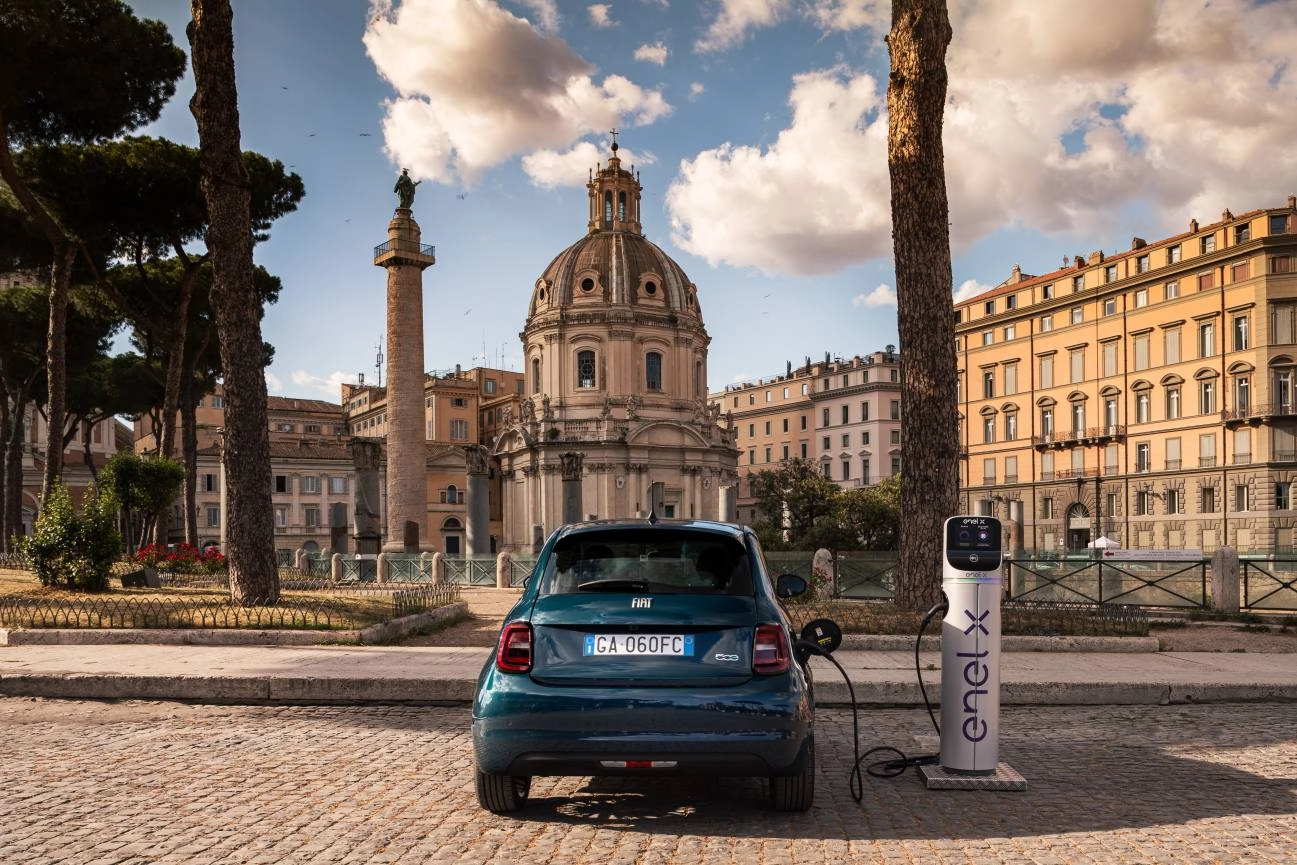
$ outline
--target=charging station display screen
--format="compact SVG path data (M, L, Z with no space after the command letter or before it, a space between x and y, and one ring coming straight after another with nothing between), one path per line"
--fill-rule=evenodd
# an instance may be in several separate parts
M998 570L1001 564L1002 552L1001 522L994 517L972 516L962 516L949 518L946 523L945 553L948 564L961 571L989 571Z

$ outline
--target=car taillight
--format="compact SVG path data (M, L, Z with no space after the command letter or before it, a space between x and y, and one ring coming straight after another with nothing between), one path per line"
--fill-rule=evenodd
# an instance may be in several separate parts
M763 624L756 628L753 645L753 672L762 675L772 675L787 672L789 664L789 650L787 638L782 626L777 624Z
M501 635L497 650L496 663L501 672L524 673L530 671L532 664L532 630L528 623L513 623L506 626Z

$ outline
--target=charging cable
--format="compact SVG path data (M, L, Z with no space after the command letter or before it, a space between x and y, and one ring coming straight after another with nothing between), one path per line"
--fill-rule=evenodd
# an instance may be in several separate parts
M938 762L940 754L931 754L908 757L899 749L891 746L878 746L861 753L860 746L859 711L850 677L836 659L817 642L801 639L796 642L797 647L827 660L834 665L842 676L847 688L852 708L853 736L853 762L849 777L849 787L852 797L858 804L863 801L864 789L862 766L868 758L881 753L888 753L896 755L893 759L878 760L865 766L863 770L873 777L892 778L900 776L911 766L931 765ZM936 733L940 737L940 728L924 684L919 656L922 638L927 627L935 616L946 614L948 604L944 597L926 613L916 638L914 654L916 675L925 706Z

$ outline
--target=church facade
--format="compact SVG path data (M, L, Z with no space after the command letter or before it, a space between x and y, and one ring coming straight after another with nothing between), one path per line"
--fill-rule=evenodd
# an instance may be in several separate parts
M587 234L555 257L534 285L522 338L525 365L523 395L517 414L506 414L491 449L499 468L505 550L530 551L565 520L577 505L579 518L643 517L733 519L738 456L733 427L707 399L707 335L696 287L679 265L643 235L640 213L642 188L635 172L623 169L614 141L609 162L590 174Z

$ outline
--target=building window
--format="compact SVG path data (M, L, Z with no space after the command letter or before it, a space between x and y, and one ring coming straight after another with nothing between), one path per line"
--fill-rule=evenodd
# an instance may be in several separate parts
M1169 300L1179 297L1179 288L1178 281L1172 281L1165 284L1164 289L1164 299Z
M206 523L208 527L219 527L220 523L220 508L218 507L210 506L206 508Z
M1014 441L1017 437L1017 417L1016 412L1007 412L1004 417L1005 437L1006 441Z
M330 494L344 494L348 492L348 478L344 477L329 477L328 488Z
M849 423L849 406L844 405L840 407L841 415L841 421L843 425Z
M828 428L827 427L831 426L830 410L827 406L822 409L822 427Z
M214 473L206 473L200 476L199 491L212 493L219 491L218 486L218 475Z
M1116 313L1117 309L1115 298L1108 298L1103 301L1103 305L1102 307L1104 316L1110 316Z
M831 479L831 462L825 460L822 465L823 473L824 476Z
M1080 383L1084 381L1084 349L1073 349L1070 353L1070 383Z
M1181 358L1181 330L1178 326L1164 331L1164 363L1171 364L1180 362Z
M995 300L990 300L985 303L984 310L986 315L993 315L995 312Z
M1072 290L1074 294L1081 291L1085 288L1083 275L1078 275L1073 277L1072 282Z
M496 393L497 389L497 381L489 378L484 381L484 390L487 395L492 395Z
M596 377L595 352L591 350L582 350L577 353L577 364L578 388L596 388Z
M1132 337L1134 353L1134 368L1136 371L1147 370L1150 366L1150 337L1148 333L1141 333ZM1112 372L1106 372L1107 375L1115 375L1115 370Z
M1238 352L1250 349L1249 338L1249 315L1238 315L1233 318L1233 350Z
M1103 376L1115 376L1118 371L1118 353L1119 343L1116 341L1111 341L1104 344L1102 348ZM1147 339L1146 334L1144 338L1146 345Z
M1215 354L1214 333L1215 331L1214 322L1201 322L1198 327L1198 350L1199 358L1210 358Z
M995 375L993 370L988 370L983 372L983 398L990 399L995 397Z
M1250 240L1250 222L1234 226L1234 240L1235 244L1240 244Z
M1249 489L1247 485L1243 484L1236 484L1234 490L1234 510L1237 512L1245 512L1249 510Z
M1277 510L1293 510L1292 482L1279 482L1274 485L1275 494L1274 507Z
M782 432L786 433L789 432L789 422L788 418L782 418Z
M843 433L841 436L841 445L844 449L850 447L850 433Z
M1275 256L1270 259L1270 267L1269 272L1273 274L1285 274L1294 271L1292 257L1288 256Z
M468 440L469 437L468 430L469 425L467 419L452 419L450 422L450 436L451 440Z
M1053 365L1053 355L1044 355L1039 358L1040 374L1040 387L1045 388L1049 388L1054 386Z
M822 450L826 451L830 450L831 446L831 441L829 436L824 436L822 439Z
M1140 474L1151 471L1150 448L1150 444L1146 442L1136 444L1136 460L1135 471Z
M1167 248L1167 258L1168 264L1173 264L1181 261L1181 248L1180 244L1176 244Z
M995 417L992 415L988 415L983 418L983 443L986 444L994 443L995 439Z
M304 476L300 478L300 491L303 493L315 494L320 492L320 478L317 476Z
M1210 253L1215 251L1215 234L1209 234L1200 238L1200 253L1205 254Z
M1004 395L1009 396L1017 393L1016 377L1017 363L1009 363L1004 366L1003 376L1004 384Z
M282 528L287 526L287 508L283 506L278 506L274 508L274 517L276 527Z
M1134 296L1134 304L1135 308L1142 308L1147 306L1149 301L1148 288L1142 288L1135 291Z
M982 333L982 345L987 346L992 345L994 341L994 332L991 330L987 330Z
M1167 514L1182 514L1184 511L1184 502L1180 490L1174 489L1168 489L1165 494Z
M1047 440L1053 436L1054 430L1054 416L1052 408L1042 408L1040 416L1040 425L1042 437Z
M1118 278L1118 269L1116 264L1105 265L1104 272L1104 279L1105 283L1115 282Z
M320 512L319 507L309 506L304 509L304 518L306 527L318 527L320 524Z
M1215 487L1209 486L1202 488L1202 513L1215 513L1217 510L1216 491Z
M1134 511L1134 515L1138 516L1149 515L1153 513L1151 506L1151 495L1149 491L1145 490L1140 490L1135 493Z
M468 403L467 398L461 397L456 397L451 400L452 407L461 408L467 407Z
M1250 276L1250 262L1246 261L1231 265L1231 282L1235 283L1247 280Z
M654 352L650 352L646 355L645 362L646 378L645 385L647 390L652 391L660 391L662 388L662 357L660 353Z
M1052 331L1052 315L1042 315L1040 319L1040 328L1041 332L1045 332Z
M1043 497L1041 500L1040 514L1042 519L1054 519L1054 503L1052 497Z
M541 363L539 358L533 358L531 363L532 381L532 386L531 393L540 393ZM737 397L735 401L737 405Z
M1109 398L1104 400L1104 423L1106 430L1109 434L1115 433L1118 422L1118 401L1114 398Z
M1214 271L1206 271L1198 274L1197 281L1197 290L1200 292L1210 290L1214 287Z
M861 441L862 445L867 446L870 444L870 432L868 430L861 432Z
M1041 287L1041 296L1042 300L1052 299L1054 296L1054 284L1047 284Z
M842 474L842 481L850 480L851 475L850 468L850 460L844 460L841 462Z
M996 460L993 458L986 458L984 461L983 473L984 472L983 478L984 484L990 485L996 483Z
M1078 402L1072 404L1071 408L1072 430L1073 437L1078 438L1084 437L1085 431L1085 407L1084 403Z
M1200 382L1199 389L1199 414L1209 414L1216 412L1215 386L1215 382L1210 380L1205 380Z
M891 444L901 444L901 434L900 430L894 429L890 431L890 435L889 439Z
M1136 257L1136 273L1145 273L1149 271L1150 267L1150 262L1149 255L1145 254Z
M870 408L868 402L861 402L861 421L868 421L870 416Z
M1016 336L1016 324L1010 324L1005 326L1003 330L1004 340L1007 341L1014 339Z
M1083 307L1073 307L1070 312L1070 323L1074 325L1082 323L1084 319L1083 314Z
M1294 405L1293 396L1293 372L1289 369L1275 371L1274 388L1272 396L1279 413L1286 414L1291 413Z
M274 493L286 493L290 492L289 479L287 475L274 475Z
M772 462L772 447L768 445L764 449L764 460L767 464Z
M1136 394L1135 401L1135 407L1136 423L1147 423L1151 421L1150 412L1150 394L1146 391L1142 391Z
M1288 218L1286 214L1271 214L1269 217L1269 234L1282 234L1287 233L1287 228Z
M748 434L749 438L755 438L755 423L749 423Z
M1247 416L1250 412L1250 378L1247 376L1240 376L1234 379L1234 409L1238 416Z
M1216 445L1216 441L1214 433L1200 435L1200 455L1199 468L1211 468L1217 466Z
M1165 396L1165 413L1168 420L1181 418L1181 389L1179 385L1175 385L1166 387Z
M800 415L800 429L804 431L807 429L808 420L806 415L802 414L804 415Z
M890 414L892 420L900 420L900 400L890 400Z

